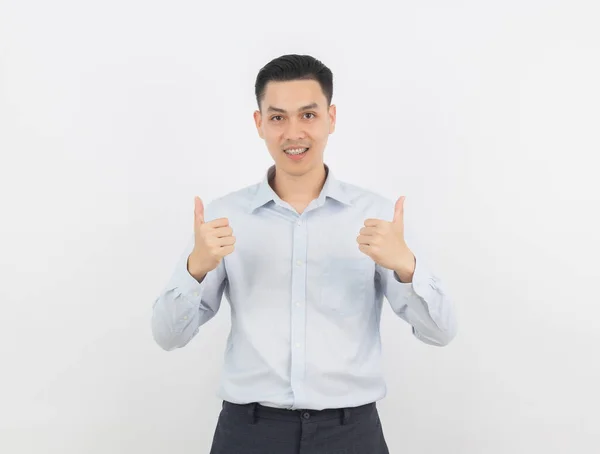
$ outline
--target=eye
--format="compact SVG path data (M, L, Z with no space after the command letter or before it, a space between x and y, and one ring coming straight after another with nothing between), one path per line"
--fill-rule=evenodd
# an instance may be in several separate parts
M277 119L281 119L284 118L280 115L274 115L276 116L272 116L271 119L273 121L281 121Z
M307 118L310 119L311 119L315 117L315 114L313 113L307 112L309 113L305 113L305 117L307 115L312 115L312 118Z

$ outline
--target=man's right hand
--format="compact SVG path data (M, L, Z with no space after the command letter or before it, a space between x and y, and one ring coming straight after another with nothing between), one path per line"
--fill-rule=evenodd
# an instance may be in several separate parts
M228 218L221 218L213 220L209 222L204 222L204 206L202 201L199 197L195 197L194 220L194 231L195 241L193 250L188 258L188 271L197 281L202 281L207 273L217 268L223 258L227 255L231 254L234 250L235 237L233 235L233 231L229 224Z

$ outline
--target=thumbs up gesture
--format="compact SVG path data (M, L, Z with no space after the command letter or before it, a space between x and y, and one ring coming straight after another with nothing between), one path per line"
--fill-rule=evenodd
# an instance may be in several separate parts
M416 260L414 255L407 245L404 238L404 203L405 197L403 196L396 201L393 219L391 222L379 219L369 219L365 220L363 229L362 227L357 238L358 247L361 251L373 259L376 263L385 268L395 271L402 282L411 282L416 266Z
M194 247L188 259L188 270L192 276L201 281L205 275L217 267L225 256L231 254L234 250L235 237L233 235L233 231L229 224L228 218L221 218L213 220L209 222L205 222L204 217L204 206L202 201L199 197L195 197L194 220Z

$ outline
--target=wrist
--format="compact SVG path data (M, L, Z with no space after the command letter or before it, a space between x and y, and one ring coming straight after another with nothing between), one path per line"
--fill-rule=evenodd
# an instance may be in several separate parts
M201 281L205 276L209 272L203 264L203 260L196 251L192 251L188 257L187 265L187 269L190 275L196 279L196 280Z
M403 264L396 267L394 271L401 282L406 283L411 283L416 269L416 259L413 254L410 264Z

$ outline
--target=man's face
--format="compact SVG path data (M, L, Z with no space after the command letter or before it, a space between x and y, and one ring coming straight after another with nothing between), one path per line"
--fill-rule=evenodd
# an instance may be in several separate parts
M297 80L282 82L269 82L266 87L260 110L253 113L259 135L266 143L268 149L275 162L277 169L293 175L302 175L311 170L323 165L323 154L330 134L335 131L336 109L334 105L328 107L326 98L318 82L314 80ZM286 154L285 149L309 149L301 155Z

